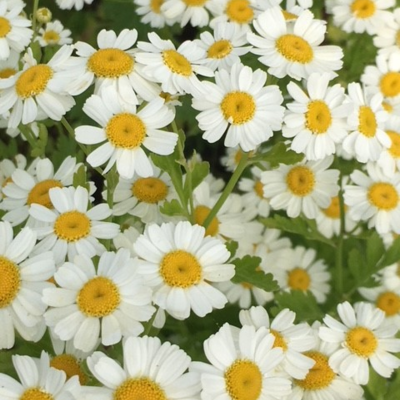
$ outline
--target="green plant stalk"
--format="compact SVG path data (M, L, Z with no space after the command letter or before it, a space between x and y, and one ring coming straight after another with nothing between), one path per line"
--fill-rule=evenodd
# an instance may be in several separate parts
M34 0L33 4L32 19L32 28L33 32L32 43L34 42L35 38L37 35L37 20L36 15L39 5L39 0Z
M243 154L235 170L227 184L224 189L220 197L208 215L203 224L204 228L207 229L211 222L223 205L230 194L231 194L247 165L247 161L250 153L243 152Z

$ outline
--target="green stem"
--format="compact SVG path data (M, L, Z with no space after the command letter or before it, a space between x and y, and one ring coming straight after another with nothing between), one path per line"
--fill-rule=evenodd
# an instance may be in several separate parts
M209 226L213 219L221 208L230 194L231 194L244 170L246 167L249 154L244 152L242 156L239 163L236 168L220 197L214 206L211 210L204 222L203 225L205 229Z
M37 34L36 30L37 28L37 20L36 15L39 5L39 0L34 0L33 5L32 22L32 26L33 34L32 41L33 43Z
M150 333L153 326L154 321L156 317L158 311L158 307L156 305L155 307L156 309L149 321L148 321L145 323L143 323L144 327L144 330L141 335L142 337L145 336L150 336Z

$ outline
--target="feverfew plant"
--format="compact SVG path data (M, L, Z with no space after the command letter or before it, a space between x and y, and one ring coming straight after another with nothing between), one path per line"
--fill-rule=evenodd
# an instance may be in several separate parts
M22 0L0 0L0 400L397 400L400 389L400 41L400 11L394 0L111 0L35 0L26 5Z

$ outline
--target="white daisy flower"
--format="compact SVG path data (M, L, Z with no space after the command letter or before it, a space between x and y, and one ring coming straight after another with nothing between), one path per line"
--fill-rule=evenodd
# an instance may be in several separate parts
M329 366L335 371L359 384L367 384L369 380L369 364L381 376L389 378L394 370L400 367L400 360L390 353L400 351L400 339L393 338L398 328L393 324L389 325L385 324L385 313L368 303L357 303L354 309L347 301L338 305L337 310L342 323L328 315L323 319L327 327L321 326L319 335L321 339L331 343L340 344L341 348L332 354L329 359Z
M42 351L40 359L36 359L28 356L14 355L12 357L13 364L19 379L19 381L5 374L0 374L0 397L10 399L30 399L73 400L80 397L81 393L81 388L77 377L67 380L64 372L51 367L49 361L49 356L46 352Z
M133 245L142 232L142 229L138 229L134 226L130 226L129 228L125 229L121 232L113 239L113 243L115 247L117 250L121 248L127 249L130 253L132 258L133 257L137 257L137 255L133 248Z
M8 7L8 2L5 0L0 0L0 60L5 60L9 58L11 49L20 54L29 44L34 32L29 28L31 25L31 21L22 15L25 4L16 4L11 8Z
M135 241L134 248L139 257L139 267L138 272L144 276L153 288L153 302L177 319L185 319L189 317L191 310L197 315L201 317L211 312L213 308L222 309L228 300L222 293L209 284L212 282L223 282L232 278L234 274L234 265L226 263L230 255L224 244L219 240L209 237L205 237L205 229L197 225L193 225L185 221L177 224L165 223L160 226L153 224L147 226L145 232Z
M17 73L18 73L19 69L20 53L17 52L13 50L10 50L10 53L7 59L3 60L0 60L0 80L9 78Z
M13 172L17 169L25 169L27 165L27 161L25 156L21 154L17 154L13 159L3 159L0 163L0 200L4 199L3 198L3 188L13 181L12 180L11 176Z
M160 130L173 121L175 114L173 110L165 105L163 98L157 97L138 111L135 105L121 102L114 90L110 87L103 90L100 96L92 95L84 104L83 111L102 127L82 126L75 129L76 141L89 145L103 143L88 155L87 162L94 167L98 167L108 161L103 173L108 172L115 163L118 172L123 179L131 179L135 174L145 178L153 175L153 168L142 146L152 152L162 155L172 154L179 136L173 132Z
M225 323L216 334L210 336L204 343L204 352L210 364L199 362L193 362L190 370L200 374L202 388L201 399L254 400L280 399L291 393L291 384L289 380L283 377L278 377L274 370L283 359L283 351L279 348L273 348L275 337L264 327L257 329L253 326L245 326L240 329Z
M268 330L274 337L273 347L282 349L284 358L278 366L278 370L283 370L290 376L297 379L304 379L310 369L315 364L312 360L302 354L302 353L311 349L315 344L315 339L310 326L305 323L294 325L296 314L288 309L281 310L271 323L267 311L261 306L256 307L252 307L248 310L241 310L239 314L240 321L243 326L250 325L258 329L262 327L268 328Z
M75 96L80 94L84 91L95 81L95 94L100 94L103 89L111 87L115 90L122 101L134 105L138 105L142 99L149 101L158 96L159 90L157 86L153 83L148 81L143 75L141 71L141 66L137 64L134 54L135 50L132 48L136 42L138 34L136 30L123 29L117 37L115 31L102 29L98 34L97 39L98 50L85 42L78 42L74 44L78 57L71 57L65 64L69 74L73 76L66 88L69 93Z
M200 39L194 41L206 51L206 58L203 64L214 71L222 69L230 70L233 64L240 63L240 57L248 53L252 47L248 45L246 34L240 30L238 26L234 24L225 22L216 24L213 34L207 31L200 33Z
M72 44L71 32L69 29L65 29L61 22L59 20L55 20L47 23L44 28L40 28L39 32L39 36L34 39L39 42L42 47L68 44Z
M249 67L239 63L233 65L230 71L224 70L216 71L215 76L216 84L209 82L203 82L203 94L199 96L194 96L192 103L193 108L202 112L195 117L199 123L199 128L204 131L202 137L210 143L216 142L226 133L224 144L228 147L234 147L238 145L246 152L255 150L257 146L271 138L274 130L280 130L285 108L281 106L283 98L278 86L274 85L265 86L268 75L260 69L254 71Z
M386 287L390 290L398 292L400 292L400 267L399 263L396 263L386 267L382 270L382 281L385 286Z
M36 227L35 230L38 234L39 243L35 247L34 252L37 254L48 250L52 250L57 264L62 263L67 257L71 262L77 254L81 254L91 257L97 255L101 255L106 249L97 239L112 239L119 233L119 225L114 223L102 221L111 215L111 211L107 204L98 204L88 210L89 200L89 192L84 188L80 186L76 188L72 187L62 188L57 187L50 189L49 194L50 201L54 208L50 209L40 204L33 203L29 210L29 214L36 220L43 222L42 227Z
M88 367L97 380L103 384L104 388L88 387L84 388L84 396L89 400L101 399L105 400L135 398L140 399L166 399L170 400L197 399L200 391L199 376L191 372L186 372L191 362L190 357L176 345L167 342L161 343L160 338L144 336L139 338L130 336L123 344L123 354L124 362L122 368L118 363L101 352L95 352L87 361Z
M382 168L382 170L386 176L391 177L396 173L400 171L400 128L399 121L394 118L389 118L385 125L385 133L389 136L391 143L390 147L383 149L376 163Z
M244 153L241 149L240 146L234 146L236 147L231 147L225 148L225 155L221 157L220 162L223 167L229 172L233 172L237 167Z
M307 94L299 86L292 82L287 86L288 92L295 101L287 104L287 111L284 118L284 124L282 130L283 137L291 138L290 148L298 153L304 153L307 160L317 160L336 153L336 144L341 142L348 134L346 120L352 110L351 104L347 103L343 104L345 97L344 90L339 83L329 88L330 75L328 73L322 74L312 73L307 80Z
M339 190L338 182L339 174L339 170L328 169L333 161L333 157L329 156L322 160L316 161L303 162L292 165L285 165L281 164L277 169L269 171L264 171L261 175L261 180L264 185L264 196L270 199L270 206L277 210L284 209L289 217L293 218L298 217L302 212L308 218L313 219L317 216L319 209L328 207L332 197L337 195Z
M254 47L251 52L260 56L259 61L269 67L267 72L281 79L287 75L295 79L307 78L313 72L323 73L328 72L332 78L337 75L333 71L341 69L343 52L339 46L320 46L324 39L327 24L321 20L314 20L311 11L304 10L292 25L287 23L280 7L271 7L261 14L253 23L255 29L259 35L248 33L248 40Z
M167 19L175 20L179 22L181 27L185 26L189 23L193 27L203 27L209 24L209 10L208 12L209 5L213 1L211 0L190 1L184 0L164 0L161 6L161 11Z
M50 307L44 315L46 323L61 340L73 340L73 344L76 349L88 352L93 350L96 346L100 336L101 343L106 346L112 345L121 341L122 337L139 335L144 329L140 321L148 321L156 309L151 304L152 291L148 286L144 285L129 251L121 248L117 253L111 252L105 252L100 257L97 271L91 259L83 255L79 255L74 258L74 262L68 262L62 265L53 276L59 287L43 290L43 301Z
M88 4L92 4L93 0L56 0L57 5L62 9L70 9L75 8L75 10L79 10L78 11L82 9L84 5Z
M39 118L49 118L56 121L60 121L64 114L74 106L75 102L73 98L63 90L66 82L61 70L62 65L72 52L72 47L65 45L59 49L47 64L37 64L30 49L29 48L23 59L24 63L23 70L8 78L0 80L0 88L2 101L0 107L0 115L10 111L8 127L12 128L16 128L20 123L25 124L31 123Z
M141 22L145 24L149 24L153 28L162 28L166 25L172 25L176 20L167 18L161 10L161 7L165 0L160 0L156 1L152 0L134 0L134 4L137 6L136 11L137 14L142 16Z
M390 232L400 233L400 173L396 172L391 178L387 177L378 166L368 162L367 167L368 175L356 169L350 176L354 185L346 185L344 188L344 200L349 209L349 216L356 221L368 221L368 228L375 227L378 233L382 234Z
M309 291L315 296L317 303L324 303L330 290L330 286L328 282L330 278L328 267L322 259L316 259L316 251L311 248L307 249L301 246L297 246L292 250L287 250L286 259L289 258L289 262L282 262L282 265L274 265L268 268L268 272L272 272L275 278L278 282L281 289L286 291L297 290L305 292Z
M23 228L14 238L11 225L7 222L0 222L0 326L0 349L9 349L14 346L15 338L15 328L25 341L38 341L44 334L44 326L42 317L47 307L41 300L42 290L53 285L46 281L54 275L55 267L54 258L51 252L44 252L38 255L29 257L36 242L36 234L29 228Z
M34 166L34 168L30 167L31 172L19 168L14 171L11 176L11 180L3 190L5 197L0 207L7 212L3 217L3 220L9 221L13 226L18 225L28 219L27 225L34 226L34 221L29 216L29 209L32 204L39 204L45 207L49 208L53 207L49 197L49 189L56 187L63 187L72 185L74 174L81 164L76 164L76 159L68 155L57 170L58 171L54 171L54 166L50 159L38 159Z
M386 21L391 19L390 11L383 11L395 5L395 0L338 0L332 8L332 11L334 24L340 27L346 32L350 32L361 33L366 32L371 35L376 34Z
M202 87L196 74L207 76L213 76L213 72L205 66L199 65L205 57L205 51L194 42L188 40L184 42L176 49L172 41L161 39L154 31L148 34L149 42L138 42L139 52L135 54L137 61L144 65L143 70L143 74L151 81L160 83L163 91L173 95L189 93L194 94L202 90Z
M395 8L391 14L392 18L385 18L385 25L381 27L376 33L376 36L374 36L373 41L374 45L379 49L377 54L389 54L393 52L398 52L400 49L400 37L398 33L400 29L400 8Z
M324 399L347 400L358 400L362 398L363 391L361 386L342 376L334 372L329 365L329 356L338 348L335 344L324 342L318 338L318 331L321 324L317 322L313 324L312 328L316 337L316 345L311 349L303 353L306 356L315 362L304 379L293 379L293 392L286 400L307 400Z

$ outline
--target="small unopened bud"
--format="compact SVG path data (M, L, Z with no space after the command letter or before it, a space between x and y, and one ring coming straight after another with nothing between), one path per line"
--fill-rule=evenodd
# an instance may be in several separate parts
M42 7L44 8L39 8L36 13L36 18L38 22L44 24L50 22L52 18L52 14L50 10L48 8Z

